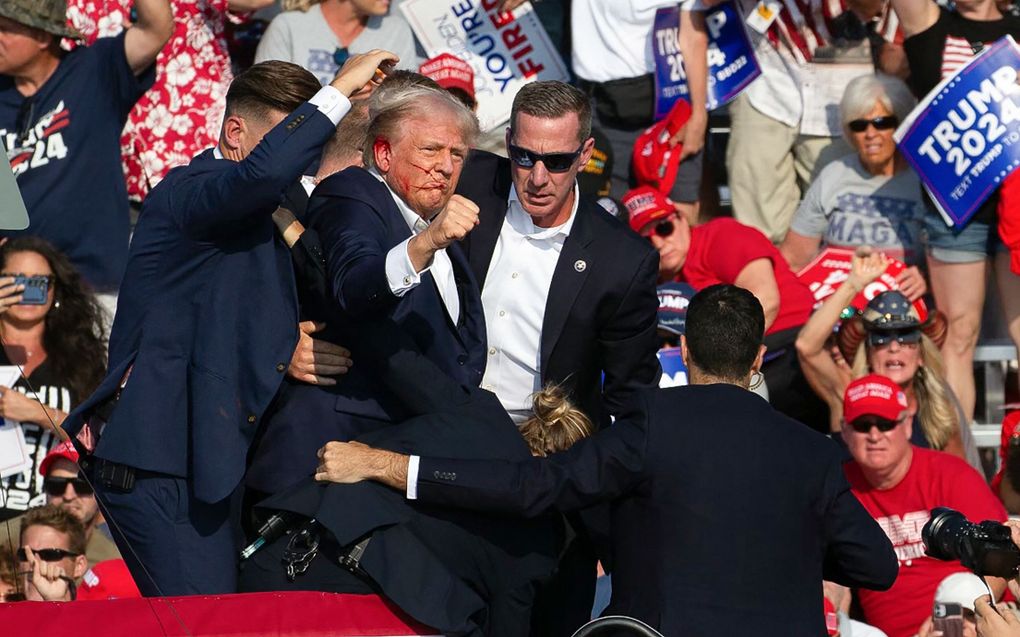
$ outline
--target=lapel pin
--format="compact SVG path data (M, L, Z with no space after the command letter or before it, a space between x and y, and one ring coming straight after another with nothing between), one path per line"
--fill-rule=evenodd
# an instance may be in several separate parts
M584 260L576 260L574 266L575 270L578 272L582 272L586 270L587 265Z

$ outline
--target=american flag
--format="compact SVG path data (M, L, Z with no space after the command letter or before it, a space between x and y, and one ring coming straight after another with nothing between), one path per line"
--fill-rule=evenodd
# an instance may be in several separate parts
M966 39L947 35L944 46L941 70L941 74L943 78L953 75L958 70L969 62L976 54L972 47L971 43Z
M779 0L782 5L782 10L767 32L767 36L774 46L788 50L799 63L811 62L817 48L831 43L832 37L830 31L832 20L846 11L847 6L844 0ZM891 9L890 3L886 2L880 14L875 18L876 32L889 42L896 42L902 40L896 15Z

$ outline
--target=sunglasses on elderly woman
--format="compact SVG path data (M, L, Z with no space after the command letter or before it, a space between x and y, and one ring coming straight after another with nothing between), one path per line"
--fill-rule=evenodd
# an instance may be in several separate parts
M917 344L921 339L921 331L914 329L908 330L872 330L868 331L868 343L873 347L878 347L883 346L895 341L901 345Z
M573 165L581 154L583 149L583 143L576 151L568 153L539 153L512 144L508 144L510 158L514 163L523 168L532 168L541 161L549 172L558 173L567 172Z
M67 484L72 484L76 493L81 496L91 495L94 492L92 486L85 479L78 477L46 477L43 481L43 489L49 496L54 497L62 496L65 493Z
M66 558L76 557L81 554L67 550L56 548L43 548L41 549L33 549L34 554L40 559L46 562L56 562ZM17 559L21 562L27 562L28 558L27 551L23 548L17 548Z
M870 119L858 119L850 121L847 125L850 130L857 133L864 132L870 123L876 130L887 130L895 128L899 122L898 118L893 115L889 116L883 116Z
M900 422L870 415L866 415L858 418L851 422L850 425L856 432L864 434L869 433L872 427L876 427L880 432L885 433L890 431L896 427Z

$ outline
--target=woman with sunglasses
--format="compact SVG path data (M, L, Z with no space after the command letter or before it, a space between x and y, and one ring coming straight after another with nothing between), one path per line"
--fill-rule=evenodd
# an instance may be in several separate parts
M768 350L761 370L771 405L778 411L819 431L827 431L826 406L817 396L801 372L793 348L801 327L808 320L815 302L811 291L792 272L778 250L762 232L731 217L719 217L693 227L668 198L650 186L642 186L627 192L622 202L627 210L631 229L648 240L659 253L659 283L673 281L687 283L697 291L716 284L730 284L749 290L763 306L765 321L764 343Z
M897 149L893 136L896 128L917 103L905 83L895 77L880 74L858 77L847 85L840 106L844 135L855 151L827 165L815 179L795 215L780 250L794 271L802 268L825 246L852 248L868 245L910 266L898 276L899 288L913 301L926 292L926 281L918 267L924 262L922 239L924 209L918 177Z
M21 367L12 388L0 387L0 418L21 423L29 447L36 450L31 468L2 481L4 507L0 509L0 523L23 513L27 507L46 501L41 491L43 479L39 471L43 459L60 441L55 430L74 406L93 391L105 373L106 356L102 310L94 296L66 257L47 242L37 237L24 236L9 240L0 247L0 335L3 347L0 353L0 365ZM10 284L15 277L35 277L30 290Z
M902 387L915 414L911 442L915 445L953 453L980 468L977 452L966 418L945 377L942 359L936 342L944 337L945 320L935 312L923 323L912 303L899 291L887 291L875 296L861 314L843 321L837 338L833 333L853 299L885 270L889 261L884 255L860 249L854 258L850 277L822 305L804 326L797 340L796 346L802 369L815 390L829 405L832 432L840 431L845 390L852 380L871 373L885 376Z

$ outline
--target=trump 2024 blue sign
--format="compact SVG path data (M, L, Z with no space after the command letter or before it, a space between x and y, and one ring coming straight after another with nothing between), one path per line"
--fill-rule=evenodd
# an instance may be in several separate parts
M725 2L705 13L705 25L708 32L708 73L706 107L712 110L730 101L761 73L759 65L753 53L750 42L743 26L743 20L731 2ZM652 45L655 62L656 106L655 120L664 118L678 98L688 98L689 92L678 44L679 24L679 8L674 6L659 9L655 16Z
M902 153L914 168L948 225L961 228L1009 174L1020 165L1020 86L1017 82L1017 70L1020 66L1020 47L1008 36L995 42L954 75L944 80L916 107L896 132L895 138Z

